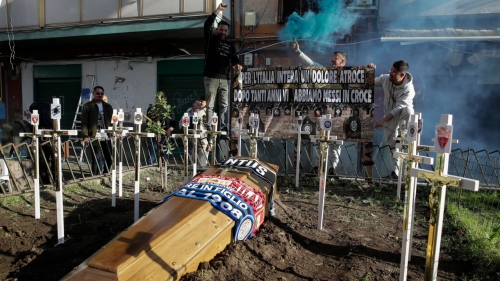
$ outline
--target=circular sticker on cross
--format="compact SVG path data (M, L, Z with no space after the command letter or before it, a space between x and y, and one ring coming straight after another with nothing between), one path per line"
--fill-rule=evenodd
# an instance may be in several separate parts
M212 125L212 126L216 126L218 123L218 117L216 116L212 116L212 121L211 119Z
M415 124L410 124L409 128L408 129L408 140L410 141L414 141L416 140L417 130L417 126L416 128Z
M331 129L332 125L332 120L330 119L324 119L323 124L324 130L330 131L329 130Z
M136 112L134 115L134 124L141 124L142 122L142 113L140 112Z
M190 122L189 116L183 116L182 121L182 126L185 127L189 127L189 120Z
M191 122L195 125L198 124L199 120L198 114L196 113L194 113L193 117L193 121Z
M123 111L120 111L118 114L118 121L120 121L120 122L124 121L124 115Z

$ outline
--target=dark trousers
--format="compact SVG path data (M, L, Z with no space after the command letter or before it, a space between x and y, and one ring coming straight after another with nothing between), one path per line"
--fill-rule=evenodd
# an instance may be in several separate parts
M111 142L108 140L93 140L92 143L91 159L91 167L93 175L97 175L100 174L100 169L104 173L108 173L111 168L112 163L111 154ZM102 169L98 168L100 163L99 160L101 156L101 151L104 160L102 163Z

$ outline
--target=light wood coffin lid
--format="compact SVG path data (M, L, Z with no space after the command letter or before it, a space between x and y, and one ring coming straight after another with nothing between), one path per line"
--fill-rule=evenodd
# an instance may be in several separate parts
M177 280L184 274L197 270L199 264L210 260L232 242L234 221L212 206L210 202L173 196L166 202L156 207L135 223L127 230L123 232L70 273L62 279L67 280ZM206 170L203 174L207 175L220 174L229 177L241 179L250 186L263 192L268 202L272 188L268 182L257 176L247 169L228 169L224 167L215 166ZM260 162L265 166L277 174L278 166ZM268 204L266 204L266 216L268 213ZM246 157L237 157L244 159L251 159Z

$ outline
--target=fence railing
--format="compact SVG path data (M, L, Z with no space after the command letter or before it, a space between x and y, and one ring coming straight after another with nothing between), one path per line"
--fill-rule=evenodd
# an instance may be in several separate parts
M388 146L374 146L368 151L363 143L353 142L346 142L341 148L340 160L335 170L329 168L329 175L343 178L366 179L371 174L371 179L378 180L388 175L391 169L390 151ZM62 143L62 158L63 182L68 183L98 176L105 176L105 172L111 169L102 152L97 155L94 148L98 147L102 151L111 151L111 142L94 140L94 145L82 146L81 140L67 140ZM471 178L479 180L482 188L496 188L500 186L500 151L489 152L484 150L465 150L455 149L450 156L449 174ZM2 146L1 155L6 164L6 171L2 171L2 175L9 175L10 185L6 184L1 185L0 196L29 191L33 189L33 144L29 141L18 145L10 144ZM263 161L277 165L281 175L295 175L296 167L296 139L273 139L258 142L258 157ZM172 149L171 154L164 156L159 156L157 152L157 146L153 138L142 138L141 143L141 154L140 167L155 166L159 159L167 159L168 166L180 168L184 167L184 148L181 139L169 139ZM237 143L233 140L219 140L215 147L204 147L198 145L197 166L201 169L208 166L210 157L215 152L217 163L237 154ZM307 139L301 141L300 175L313 175L317 173L319 154L319 146ZM39 157L40 165L40 176L41 186L53 185L52 146L52 141L41 141ZM124 171L132 170L135 165L135 145L133 137L125 137L120 150L123 156L122 164ZM249 141L242 140L242 155L249 155ZM99 163L97 171L92 171L92 159L96 159ZM190 150L189 165L194 161L192 155L193 145L191 141L188 149ZM421 155L433 157L433 152L421 152ZM424 165L420 168L433 170L433 166ZM366 163L366 155L370 156L373 163ZM333 160L330 152L329 167L332 167Z

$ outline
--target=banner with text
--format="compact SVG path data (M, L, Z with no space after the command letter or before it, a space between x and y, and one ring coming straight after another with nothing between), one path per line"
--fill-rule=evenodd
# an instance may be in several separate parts
M351 67L296 67L287 69L283 68L269 68L249 69L242 72L241 77L242 89L235 88L231 96L232 136L234 137L238 135L234 128L238 128L237 118L241 115L243 119L243 128L247 128L249 113L259 114L261 124L258 129L262 132L266 132L266 136L280 138L288 138L296 136L288 131L297 129L297 117L302 115L303 121L302 128L313 134L319 133L319 119L322 115L332 114L333 124L332 134L341 139L357 141L372 141L373 137L374 83L375 73L374 69L362 66L355 66Z

